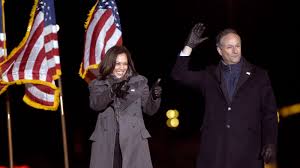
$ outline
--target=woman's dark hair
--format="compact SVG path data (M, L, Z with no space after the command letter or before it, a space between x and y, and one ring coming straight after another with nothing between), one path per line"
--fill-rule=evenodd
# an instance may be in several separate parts
M221 39L228 34L232 33L238 35L239 37L239 35L236 30L231 28L226 28L228 29L225 29L219 33L216 37L216 46L219 47L220 47L221 43Z
M128 49L124 46L113 46L107 51L104 57L104 58L100 64L99 73L98 79L103 80L101 79L106 79L113 71L115 67L116 63L117 56L120 54L126 54L128 62L128 68L124 77L126 80L129 76L130 77L137 74L136 70L135 69L134 64L132 60L131 55Z

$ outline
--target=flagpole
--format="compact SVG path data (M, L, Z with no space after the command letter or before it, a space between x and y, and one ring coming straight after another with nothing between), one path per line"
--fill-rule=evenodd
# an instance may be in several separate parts
M9 151L9 168L13 168L13 151L12 138L11 123L11 115L10 104L8 91L6 91L6 103L7 115L7 119L8 135Z
M69 168L68 154L67 141L66 129L65 118L63 104L63 92L62 85L60 77L58 80L58 84L60 89L60 104L61 118L62 132L63 142L64 156L64 160L65 168Z
M7 120L8 138L9 157L9 168L13 168L13 148L12 137L11 120L11 111L10 107L9 94L7 89L6 94L6 102ZM5 29L5 23L4 0L1 0L2 12L2 29L4 33L6 32ZM4 40L4 49L7 49L6 48L6 40ZM4 56L6 56L6 51L4 50Z

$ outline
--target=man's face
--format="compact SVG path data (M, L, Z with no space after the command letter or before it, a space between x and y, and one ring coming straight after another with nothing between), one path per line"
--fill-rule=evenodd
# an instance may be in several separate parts
M236 34L232 33L229 33L221 38L220 43L220 44L217 48L218 52L222 57L224 62L227 64L235 64L240 62L241 56L241 41L240 37Z
M128 62L127 55L124 53L120 54L119 54L116 59L116 62L115 67L113 71L113 75L117 77L117 78L121 78L125 75L128 68Z

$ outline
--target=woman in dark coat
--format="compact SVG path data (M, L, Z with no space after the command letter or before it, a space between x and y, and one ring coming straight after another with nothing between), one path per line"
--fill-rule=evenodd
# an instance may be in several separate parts
M197 162L197 168L263 168L264 163L275 162L277 137L277 109L275 99L269 78L266 71L248 62L241 54L241 39L234 29L226 29L217 36L217 50L222 59L217 66L211 66L202 71L191 71L188 67L189 57L193 48L206 39L201 37L205 27L201 23L194 26L191 32L185 47L179 56L172 72L172 77L176 80L187 86L192 87L201 92L205 100L205 112L201 130L201 136L199 156Z
M100 67L100 74L98 78L94 80L89 84L90 96L90 107L95 111L99 112L95 129L90 138L92 142L91 158L90 163L90 168L152 168L152 165L147 138L151 137L145 126L142 112L152 116L158 111L160 104L161 87L156 85L149 91L147 80L144 76L138 75L135 70L134 65L129 52L124 46L115 46L108 50Z

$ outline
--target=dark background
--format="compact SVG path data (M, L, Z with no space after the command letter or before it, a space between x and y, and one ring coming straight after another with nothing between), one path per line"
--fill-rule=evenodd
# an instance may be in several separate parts
M194 24L200 21L208 25L205 35L209 37L207 41L194 51L193 55L195 69L207 64L217 63L220 58L216 52L214 39L217 33L224 28L231 27L237 29L242 38L243 46L243 55L251 62L268 70L276 97L279 108L300 102L300 85L298 65L299 57L298 47L299 31L299 8L295 5L296 1L254 0L190 0L156 1L118 0L117 3L120 15L124 44L131 51L137 71L148 78L150 87L158 77L162 78L163 95L162 104L159 112L151 117L145 116L146 125L152 136L149 142L154 168L172 168L193 167L199 143L199 131L203 110L201 98L189 89L176 85L169 77L169 73L178 53L179 53L190 30ZM94 127L96 115L91 112L88 105L88 90L87 85L78 74L80 64L83 56L84 39L84 24L88 13L95 1L79 1L55 0L57 24L61 27L58 35L61 60L64 110L66 119L69 159L70 167L88 167L90 148L90 143L88 139ZM12 114L12 126L14 154L14 160L16 165L27 164L34 168L64 168L60 116L60 110L54 112L34 109L27 105L22 100L24 89L22 85L8 87ZM281 119L279 125L279 168L285 168L300 167L297 154L300 150L299 124L300 116L296 115ZM33 2L13 0L6 0L5 5L7 43L8 53L17 46L24 36ZM7 97L3 93L0 97L0 165L8 165L7 128L5 101ZM169 108L177 108L180 113L180 126L176 129L170 129L165 125L166 120L165 113Z

